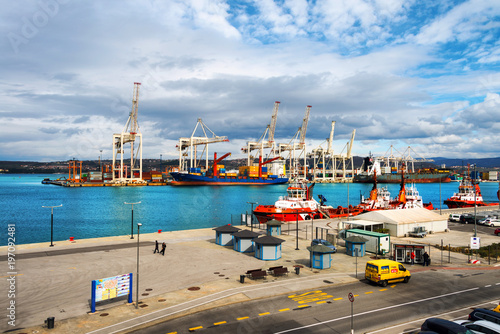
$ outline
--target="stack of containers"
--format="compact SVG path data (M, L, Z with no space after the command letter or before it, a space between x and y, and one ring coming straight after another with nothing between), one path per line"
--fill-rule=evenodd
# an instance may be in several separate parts
M113 178L113 174L111 173L103 173L103 182L105 183L109 183L111 182Z
M89 174L88 178L89 182L94 183L102 183L102 173L100 172L96 172L92 171L87 174Z
M262 167L262 176L263 178L267 178L268 176L268 168L266 167Z
M152 171L151 174L151 182L157 183L161 183L163 181L162 177L162 173L157 171Z
M201 168L189 168L189 173L192 174L197 175L201 175Z
M221 176L225 176L226 170L225 171L225 166L223 165L217 165L218 175Z
M240 175L251 177L258 177L258 166L241 166L243 167L239 167L239 171Z

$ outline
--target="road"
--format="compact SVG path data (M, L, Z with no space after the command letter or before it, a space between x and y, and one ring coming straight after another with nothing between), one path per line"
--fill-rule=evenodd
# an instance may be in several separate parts
M356 283L264 299L218 308L165 322L140 330L133 331L134 334L160 333L270 333L349 333L351 329L351 305L353 309L353 326L356 333L398 333L415 331L427 317L443 314L447 317L466 319L471 307L482 305L488 308L497 305L500 294L500 270L479 269L477 270L432 270L414 273L411 280L408 284L401 283L390 285L385 288L372 285L362 281ZM354 293L355 299L353 305L348 299L348 292Z

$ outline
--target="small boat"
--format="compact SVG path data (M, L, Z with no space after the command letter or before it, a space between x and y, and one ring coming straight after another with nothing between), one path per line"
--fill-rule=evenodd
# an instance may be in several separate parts
M399 192L395 199L389 203L389 209L402 209L425 208L433 211L433 205L431 202L427 203L424 203L415 185L411 184L410 186L406 186L404 172L404 168L402 168L401 177L401 187Z
M485 203L481 194L479 183L470 177L468 171L468 175L463 177L459 184L458 192L454 193L454 195L444 201L444 204L448 206L449 209L457 208L461 208L479 206L491 206L498 205L498 203Z

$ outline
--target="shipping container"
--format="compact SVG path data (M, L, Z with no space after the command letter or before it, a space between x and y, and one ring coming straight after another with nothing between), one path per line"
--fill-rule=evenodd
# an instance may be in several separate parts
M351 236L359 236L368 240L365 245L366 252L374 253L376 254L383 255L389 252L391 248L390 243L390 235L386 233L381 233L369 231L358 229L351 229L346 231L345 236L347 238Z

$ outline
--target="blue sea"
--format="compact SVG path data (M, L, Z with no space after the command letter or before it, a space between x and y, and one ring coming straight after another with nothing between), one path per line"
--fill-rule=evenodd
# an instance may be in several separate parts
M247 202L255 202L261 204L273 204L278 198L286 193L287 185L255 186L228 186L224 187L208 186L176 187L167 186L121 187L89 187L69 188L52 185L44 185L40 182L45 178L56 179L58 175L26 174L2 174L0 178L0 203L2 210L0 220L5 231L4 237L0 239L0 245L6 245L8 240L7 231L7 224L16 224L16 244L50 242L50 209L41 206L64 205L54 209L54 241L60 240L104 237L130 234L131 226L131 206L123 203L142 202L134 206L134 224L142 223L141 232L149 233L161 230L165 231L184 230L213 227L231 223L237 224L244 212L251 212L252 206ZM359 204L360 194L368 196L372 184L348 184L316 184L314 188L314 198L320 193L328 199L327 203L333 207ZM458 190L458 182L447 183L416 184L424 202L432 202L437 210L442 202ZM480 185L485 202L498 202L496 195L499 183L483 182ZM386 184L393 198L399 190L399 184ZM448 208L442 204L441 209Z

